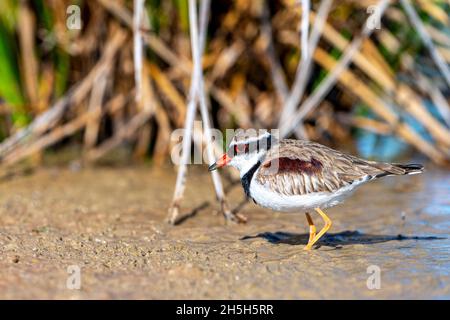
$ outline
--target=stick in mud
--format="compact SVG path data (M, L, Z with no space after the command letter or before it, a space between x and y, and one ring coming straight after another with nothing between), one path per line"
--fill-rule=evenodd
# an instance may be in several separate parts
M207 23L209 14L210 4L210 0L203 0L201 4L200 33L198 31L197 11L195 3L195 0L189 0L189 16L191 40L191 46L193 61L193 71L191 79L191 85L189 93L189 98L188 109L185 122L182 146L182 153L181 162L178 168L177 178L172 203L168 212L167 221L171 224L176 224L179 218L179 213L180 203L184 193L186 183L187 163L189 158L190 152L193 127L196 111L197 103L199 103L203 122L204 122L206 141L211 141L212 137L210 127L209 117L204 89L201 61L202 53L204 49L206 39ZM241 215L236 215L231 212L227 203L220 178L220 175L216 172L211 172L217 199L221 205L221 209L224 215L227 220L236 220L239 222L244 222L247 220ZM212 163L214 160L213 148L208 147L208 162Z

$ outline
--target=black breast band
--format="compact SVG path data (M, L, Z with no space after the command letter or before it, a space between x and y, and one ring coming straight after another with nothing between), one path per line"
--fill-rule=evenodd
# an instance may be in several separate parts
M250 185L253 177L255 173L260 166L262 161L258 161L256 164L251 167L245 175L241 178L241 182L244 189L245 193L248 198L252 198L254 202L255 200L251 197L250 190ZM257 141L257 149L258 151L263 148L267 151L272 148L272 136L269 135L269 136L265 138L265 145L262 145L260 142L261 139Z
M251 181L257 169L260 167L261 163L259 160L256 164L251 167L245 175L241 178L241 182L244 189L245 193L248 198L251 198L250 189L250 187Z

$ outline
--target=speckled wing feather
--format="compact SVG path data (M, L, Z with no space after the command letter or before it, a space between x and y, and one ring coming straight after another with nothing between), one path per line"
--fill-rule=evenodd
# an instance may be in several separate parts
M379 163L365 160L352 156L313 142L301 140L293 140L285 139L271 149L267 154L255 177L260 184L265 185L274 191L287 196L294 195L301 195L318 192L333 192L344 186L349 185L357 181L368 180L374 177L391 174L403 174L402 169L389 164Z

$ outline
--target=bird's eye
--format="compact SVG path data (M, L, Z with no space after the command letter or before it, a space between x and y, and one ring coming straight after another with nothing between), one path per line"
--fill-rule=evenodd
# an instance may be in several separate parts
M234 150L235 154L239 154L248 153L249 147L249 145L247 144L239 144L234 146Z

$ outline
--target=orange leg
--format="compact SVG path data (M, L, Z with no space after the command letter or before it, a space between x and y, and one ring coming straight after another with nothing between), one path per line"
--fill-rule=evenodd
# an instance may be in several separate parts
M329 230L332 224L332 222L328 217L320 208L315 208L316 212L320 214L323 219L325 223L325 224L321 231L311 240L308 243L305 247L304 250L311 250L313 245Z
M308 244L313 240L316 234L316 228L310 215L307 211L305 214L309 225L309 237Z

